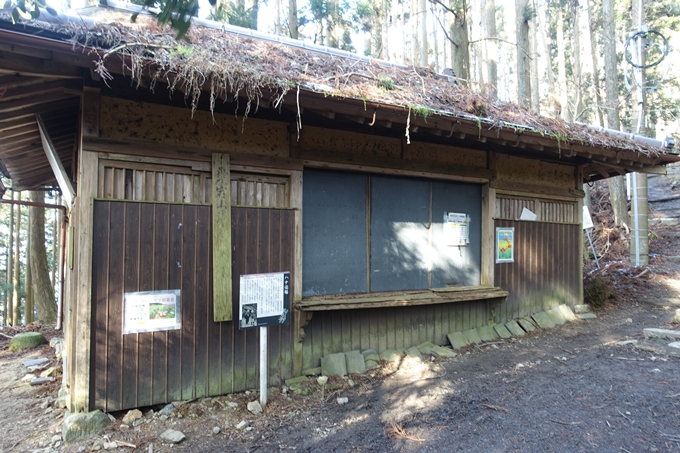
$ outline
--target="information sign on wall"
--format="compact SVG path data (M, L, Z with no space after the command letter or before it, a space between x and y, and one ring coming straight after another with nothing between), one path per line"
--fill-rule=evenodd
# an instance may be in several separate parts
M123 327L123 334L181 329L180 294L180 289L176 290L168 290L124 293L124 300Z
M467 246L469 243L469 229L470 217L464 213L446 212L444 214L444 236L447 246Z
M239 316L239 328L244 329L289 323L290 314L290 272L281 273L256 274L242 275L240 279Z
M496 263L507 263L514 262L514 228L508 228L496 227Z

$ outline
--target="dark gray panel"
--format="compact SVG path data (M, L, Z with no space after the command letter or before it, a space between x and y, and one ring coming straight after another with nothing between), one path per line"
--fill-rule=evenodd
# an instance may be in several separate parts
M428 285L427 256L429 247L428 243L430 183L425 180L383 176L372 176L371 181L371 292L385 291L427 289Z
M481 186L476 184L441 181L432 181L433 202L432 273L431 288L438 288L450 286L471 286L480 284L481 250ZM464 213L470 216L469 233L470 243L463 247L454 247L445 245L443 239L443 222L444 212L455 212Z
M368 292L366 253L367 246L366 215L366 195L367 175L319 170L305 170L303 180L303 296Z

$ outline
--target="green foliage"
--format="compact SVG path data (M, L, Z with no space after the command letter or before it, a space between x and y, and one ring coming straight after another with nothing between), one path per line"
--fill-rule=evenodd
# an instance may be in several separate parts
M523 20L524 22L528 22L537 17L537 12L535 8L529 3L528 2L525 6L523 13Z
M244 4L239 2L235 3L232 0L227 3L221 3L217 9L211 12L208 18L215 21L228 23L234 25L246 28L255 29L257 28L257 8L246 8Z
M419 116L423 117L424 121L427 122L427 118L430 114L431 112L427 107L416 105L410 105L410 109L413 111L416 116L421 115Z
M39 8L44 8L50 15L57 15L57 12L52 8L47 6L45 0L7 0L4 4L4 9L11 9L12 23L18 23L21 19L26 20L31 20L36 19L40 16L40 12Z
M170 24L172 28L177 31L177 39L181 38L185 35L189 28L191 23L191 17L197 15L199 5L198 0L144 0L142 5L150 10L153 8L159 9L160 11L152 13L161 24ZM133 14L131 20L134 22L139 14Z
M377 84L379 88L381 88L385 90L393 90L397 87L392 79L392 78L386 75L379 75L378 77Z
M193 47L189 46L184 46L180 44L174 49L172 49L170 53L174 56L189 57L194 54L193 53L194 51Z

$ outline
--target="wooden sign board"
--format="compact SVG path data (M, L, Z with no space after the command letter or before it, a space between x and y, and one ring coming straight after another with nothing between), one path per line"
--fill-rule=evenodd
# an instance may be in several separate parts
M239 329L245 329L283 324L287 324L290 319L290 272L282 272L280 273L256 274L241 275L240 279L239 316Z

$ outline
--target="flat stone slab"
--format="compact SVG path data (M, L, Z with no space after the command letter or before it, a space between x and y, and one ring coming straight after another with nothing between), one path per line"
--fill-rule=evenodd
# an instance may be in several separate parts
M456 332L446 335L451 345L455 349L460 349L468 345L469 343L468 341L462 333L463 332Z
M463 334L467 340L469 344L477 344L481 343L481 340L476 329L469 329L471 330L464 331Z
M376 353L370 353L364 355L365 363L366 367L372 367L378 365L381 359L380 360L380 355Z
M493 326L495 330L502 339L508 339L512 337L512 335L510 331L502 324L497 324Z
M436 346L432 349L432 353L433 353L441 357L456 357L457 355L454 351L448 348L440 346Z
M591 319L595 319L598 317L593 313L581 313L583 314L578 314L576 315L579 319L584 320Z
M532 321L528 319L522 318L517 321L517 322L523 330L527 332L531 332L535 330L537 328L536 327Z
M680 330L676 330L653 328L644 328L643 332L645 339L662 340L676 341L680 341Z
M566 318L562 315L561 311L556 308L554 308L545 312L552 318L556 325L562 325L566 323Z
M492 326L483 326L477 328L477 332L481 340L484 342L492 341L498 338L498 335Z
M680 324L680 309L676 309L674 317L672 321L673 323Z
M393 349L388 349L388 350L381 352L379 356L381 360L384 360L390 362L398 362L401 358L401 353Z
M669 347L680 349L680 341L676 341L668 344Z
M514 336L524 336L525 332L523 328L519 325L517 321L512 320L512 321L507 322L505 325L506 329Z
M429 342L425 342L417 346L417 349L423 354L431 354L432 352L432 348L436 347L433 343Z
M586 304L580 304L574 306L574 313L577 314L587 313L591 311L591 309L590 305Z
M301 376L293 378L292 378L285 381L286 385L290 387L304 383L310 382L309 381L309 379L305 376Z
M366 370L365 359L359 350L351 351L344 354L346 362L346 369L347 373L352 374L363 374Z
M412 357L417 358L422 361L422 356L421 352L418 347L411 347L406 350L406 355ZM431 348L427 350L429 350L431 354Z
M553 318L545 312L539 312L532 316L533 321L540 327L546 329L550 328L554 328L556 324Z
M23 366L28 367L37 366L45 364L49 362L49 358L39 358L37 359L29 360L21 363Z
M555 308L562 314L562 315L567 322L572 322L576 320L577 319L574 313L571 309L570 307L565 304L562 304Z
M343 377L347 374L347 370L345 358L345 353L336 353L321 358L321 362L322 374L328 376L334 376Z

